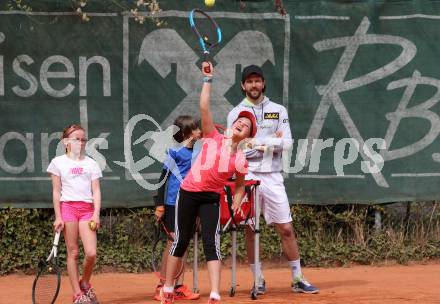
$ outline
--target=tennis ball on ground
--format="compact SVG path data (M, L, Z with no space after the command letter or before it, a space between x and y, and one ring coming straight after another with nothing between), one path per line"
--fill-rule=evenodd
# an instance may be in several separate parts
M88 223L89 227L92 231L96 231L97 227L96 221L95 223L93 220Z
M215 0L205 0L205 4L207 7L211 7L214 6L215 2Z

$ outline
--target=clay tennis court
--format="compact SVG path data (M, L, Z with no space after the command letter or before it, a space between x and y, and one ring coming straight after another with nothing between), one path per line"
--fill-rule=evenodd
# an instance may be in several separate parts
M321 293L317 295L293 294L290 290L289 270L285 268L273 267L264 269L269 292L256 301L250 300L248 292L252 279L251 273L246 266L240 266L238 272L238 280L239 284L236 295L232 298L228 296L230 284L230 271L225 269L222 274L222 303L354 303L358 304L365 303L440 303L440 260L423 265L363 266L358 266L339 268L304 268L307 278L321 289ZM126 304L135 303L159 303L152 300L156 279L152 273L136 274L114 273L103 273L95 276L93 282L99 295L100 303ZM31 303L31 289L33 277L26 275L8 275L0 278L0 303L4 304ZM204 268L200 273L201 300L195 301L178 301L189 303L206 303L208 295L208 282L207 273ZM71 303L71 291L67 276L63 276L61 290L57 303ZM192 273L187 272L187 281L192 283Z

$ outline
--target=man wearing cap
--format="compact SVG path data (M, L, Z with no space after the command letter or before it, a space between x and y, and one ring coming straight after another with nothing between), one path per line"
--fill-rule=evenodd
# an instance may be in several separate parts
M282 150L291 148L292 138L287 111L284 106L273 102L264 95L265 89L265 82L262 69L254 64L243 68L241 86L245 98L228 114L227 121L228 128L230 128L237 117L243 110L247 110L255 116L257 124L257 132L251 148L246 151L246 155L249 165L247 179L261 180L258 192L263 215L267 224L273 224L281 238L282 247L292 273L292 292L318 293L319 289L306 281L301 271L299 251L295 234L293 229L289 203L284 184L282 173ZM257 294L264 294L266 290L265 281L261 269L261 263L254 265L254 234L248 225L246 231L246 247L251 269L254 273L257 266L260 274L257 290Z

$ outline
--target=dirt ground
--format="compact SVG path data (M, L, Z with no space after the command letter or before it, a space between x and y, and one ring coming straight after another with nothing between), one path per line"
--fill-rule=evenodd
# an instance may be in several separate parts
M230 279L231 272L226 268L222 273L222 303L299 303L303 304L314 303L354 303L358 304L367 303L416 303L420 304L429 303L440 303L440 261L434 263L405 266L399 265L372 267L374 266L359 266L335 268L304 268L304 272L308 280L320 288L321 292L316 295L295 294L290 291L290 271L286 268L265 268L265 274L268 290L267 294L259 297L257 301L250 300L249 289L252 282L252 276L247 266L240 266L237 275L239 284L235 297L229 297ZM95 275L92 282L96 288L101 304L110 303L116 304L159 303L152 300L157 279L153 274L147 273L141 274L106 273ZM34 277L23 275L0 276L0 304L6 304L31 303L31 288ZM196 301L180 301L178 302L207 303L209 292L207 272L204 268L200 272L199 285L201 289L201 299ZM67 276L63 276L61 290L57 303L71 303L71 290ZM192 272L186 272L188 285L192 287Z

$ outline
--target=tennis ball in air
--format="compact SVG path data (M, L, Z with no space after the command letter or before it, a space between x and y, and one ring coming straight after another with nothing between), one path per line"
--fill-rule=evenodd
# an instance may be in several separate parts
M214 6L215 2L215 0L205 0L205 4L207 7L211 7Z
M89 228L93 231L95 231L97 229L97 225L96 222L92 221L90 221L89 224Z

